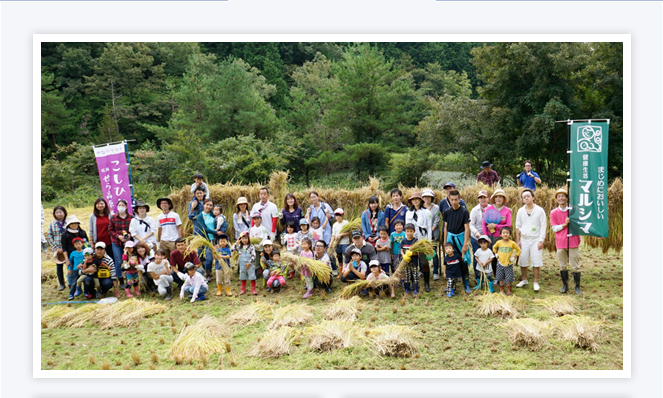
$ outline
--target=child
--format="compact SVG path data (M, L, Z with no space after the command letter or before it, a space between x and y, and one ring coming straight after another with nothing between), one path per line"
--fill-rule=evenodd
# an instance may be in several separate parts
M390 243L392 250L392 272L395 272L401 261L402 261L401 248L402 241L406 238L405 234L403 230L404 226L404 222L401 220L396 220L394 224L394 232L391 233L390 238Z
M216 296L222 296L223 285L225 285L226 293L228 297L233 295L230 288L230 272L225 270L217 259L215 266L217 289ZM215 247L221 258L229 268L230 264L231 251L228 245L228 236L222 233L217 239L217 244Z
M297 234L297 243L300 247L301 250L301 243L303 239L308 238L310 240L313 238L312 234L309 230L309 225L308 221L304 218L303 217L300 221L300 230Z
M185 293L191 293L191 303L198 301L205 300L206 298L204 294L208 291L208 287L206 279L203 275L196 271L196 266L190 262L185 263L186 275L182 273L178 273L178 275L184 282L180 294L180 299L184 298Z
M198 172L194 174L194 182L191 186L191 193L195 192L196 188L201 187L203 188L205 193L205 197L209 197L210 193L209 192L208 186L203 182L203 178L204 178L202 173Z
M291 220L287 222L286 227L286 231L281 237L281 244L286 247L286 251L289 253L297 253L299 248L297 241L297 233L295 232L296 228L295 222Z
M343 219L344 217L344 212L342 208L337 208L334 212L336 222L332 225L332 235L331 240L329 246L333 246L333 245L336 240L340 240L336 246L336 250L337 263L342 264L343 260L343 254L346 250L350 243L350 232L341 233L342 228L349 223L348 221ZM338 275L338 270L333 268L332 273L333 277Z
M352 260L343 271L341 278L341 282L351 283L356 280L364 279L367 271L367 266L362 260L362 255L361 250L357 248L353 248L350 253L350 256Z
M79 271L82 267L78 267L85 261L85 259L83 248L84 242L82 238L78 237L72 240L72 243L75 250L72 251L69 256L69 264L67 267L68 280L68 284L70 289L70 293L69 300L72 300L76 294L80 290L76 289Z
M319 217L313 217L311 220L311 230L312 236L311 240L313 246L319 240L323 239L323 233L328 221L326 217L323 223L321 225Z
M490 239L487 235L481 235L478 240L480 247L474 254L476 271L480 274L484 274L483 279L488 281L488 287L491 294L494 290L492 275L492 259L495 257L493 252L489 249ZM477 283L477 286L473 289L478 289L481 287L481 283Z
M228 226L226 219L222 212L222 204L215 204L213 210L213 214L215 218L215 231L217 231L217 236L219 235L218 232L226 233Z
M311 271L303 263L300 270L301 274L304 278L306 285L307 292L301 298L307 299L312 295L313 285L313 276ZM300 244L302 249L300 253L301 257L309 258L313 259L313 252L311 251L312 243L309 238L304 238Z
M388 276L381 267L381 265L378 260L371 260L369 263L370 270L370 274L365 279L370 282L378 280L386 280L390 278ZM384 290L387 286L382 284L375 287L370 287L369 283L369 289L374 293L378 294ZM395 293L393 284L390 286L391 292L391 299L395 298Z
M267 282L268 290L270 293L274 293L274 288L284 288L286 283L284 276L287 270L287 265L284 265L280 260L280 252L276 250L272 254L272 260L270 260L271 264L270 271L270 277Z
M460 253L455 253L454 248L452 243L448 242L444 245L445 256L444 259L444 268L443 270L444 276L447 281L446 293L449 298L453 297L455 294L456 279L462 278L461 263L462 265L462 258Z
M95 290L100 294L100 283L98 275L98 269L93 255L89 256L85 255L86 251L84 249L85 261L78 266L79 270L74 272L78 279L75 284L77 292L82 291L82 288L84 281L88 276L93 278ZM85 296L89 299L93 298L92 293ZM116 289L115 295L119 297L119 293Z
M379 238L376 242L376 249L379 263L383 271L389 276L392 258L390 253L391 247L391 243L387 227L383 225L378 228Z
M419 261L419 257L417 253L412 253L410 260L406 265L404 286L406 295L410 293L410 287L413 286L413 295L418 295L418 283ZM415 235L415 225L410 223L405 225L405 239L402 240L401 245L401 256L404 256L408 249L417 242Z
M147 270L158 289L158 291L161 296L166 296L165 301L170 301L172 298L172 286L173 278L168 260L165 259L166 255L165 250L160 249L155 252L155 257L154 261L149 263Z
M130 292L131 286L133 286L135 295L140 296L138 281L138 271L136 267L138 264L137 256L134 252L134 247L135 245L133 241L128 241L125 245L124 252L122 256L122 267L126 285L125 292L127 298L133 297Z
M513 266L516 258L520 255L521 251L517 244L514 241L510 240L511 228L507 226L503 226L500 230L500 235L502 239L495 243L493 247L493 252L497 254L497 265L495 281L500 284L500 293L504 293L504 286L506 281L507 293L508 296L512 295L512 289L511 285L514 281Z
M93 264L94 258L94 250L91 248L85 248L82 252L83 258L81 262L77 261L78 256L73 255L78 252L78 250L72 253L70 257L70 261L72 265L76 263L75 267L68 269L68 283L70 290L69 300L73 300L76 297L82 294L81 285L87 275L82 275L79 279L79 277L82 273L82 269L86 268L86 264ZM95 277L96 288L99 288L99 281ZM78 281L80 278L81 280L80 285Z
M392 204L388 204L385 209L384 215L385 219L385 225L389 227L389 232L392 233L395 231L395 225L396 221L400 220L404 226L406 213L408 209L401 201L403 195L401 189L395 188L390 191L390 196L392 200Z
M255 290L256 282L255 266L256 252L254 247L250 242L249 233L245 231L240 234L238 241L232 246L231 251L239 252L239 261L238 261L240 272L239 278L241 285L240 295L246 294L246 279L250 280L253 295L257 295L256 288Z

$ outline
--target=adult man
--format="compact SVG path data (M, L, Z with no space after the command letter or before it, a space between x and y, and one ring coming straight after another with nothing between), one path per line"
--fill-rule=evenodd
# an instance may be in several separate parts
M185 282L178 276L178 272L184 273L186 263L191 262L199 269L201 263L197 254L195 251L191 251L189 254L185 255L187 248L186 238L178 238L175 243L176 249L170 253L170 261L171 269L177 272L172 272L173 282L178 284L178 289Z
M455 189L450 191L447 197L451 204L451 208L447 209L443 214L444 228L444 233L443 238L444 242L449 242L453 244L455 251L459 252L463 257L463 264L461 264L462 279L466 293L471 293L469 282L469 273L468 266L470 262L469 244L470 238L470 222L469 213L466 207L460 206L460 193Z
M535 292L538 292L540 288L538 282L540 268L543 264L542 255L546 232L547 224L545 212L542 208L534 203L534 193L529 189L525 189L521 194L521 199L524 205L517 212L515 233L516 243L521 249L520 262L522 273L522 280L515 286L519 288L528 284L527 273L530 259L533 268L534 280L533 287Z
M559 291L562 293L566 293L568 289L568 274L567 263L570 263L573 270L573 276L575 284L575 294L581 294L580 287L580 272L578 247L580 243L580 236L576 235L568 236L568 226L570 222L569 216L568 197L568 192L564 189L560 189L555 193L555 197L558 207L552 210L550 215L551 227L555 233L558 262L560 267L560 275L564 286Z
M439 210L442 215L447 209L451 208L451 203L449 200L449 194L452 190L456 190L456 185L452 182L447 182L443 187L444 192L445 190L446 197L441 200L439 206ZM461 198L458 204L463 207L467 207L465 201Z
M481 182L491 187L500 180L498 175L495 171L491 169L493 165L488 161L483 161L481 167L483 170L478 174L477 179L478 182Z
M96 273L98 274L98 270L103 268L108 270L111 277L105 278L99 278L100 290L99 294L101 297L105 296L110 289L114 287L115 295L119 298L119 293L115 267L113 259L106 254L106 246L104 242L98 242L95 244L94 259L95 267L87 271L90 275L85 278L83 282L84 290L87 298L90 299L94 298L97 294L95 288L94 279L92 275Z
M377 253L375 249L372 245L366 243L361 230L353 230L352 233L352 244L348 246L344 253L343 260L343 270L345 270L352 261L351 257L351 253L353 249L359 249L362 256L361 261L367 264L372 260L377 260L378 258Z
M270 194L268 188L262 187L259 191L260 202L254 204L250 213L251 214L256 212L260 213L262 220L262 226L266 228L270 233L269 239L273 241L275 240L275 235L279 211L277 207L273 202L269 201Z
M475 253L480 247L478 240L482 233L482 228L483 214L488 206L488 192L485 190L480 190L477 197L479 202L470 212L470 229L472 252ZM477 267L475 262L473 261L474 265L475 275L477 282L476 290L480 287L481 271Z
M166 252L166 258L170 258L171 252L175 250L175 244L176 240L182 237L182 222L179 215L175 212L172 211L174 205L169 197L163 197L156 200L156 206L163 211L157 218L157 234L156 239L159 245L159 248Z
M541 184L541 180L539 176L536 172L532 171L532 163L530 160L526 160L524 164L524 168L525 170L516 176L517 181L518 185L530 190L535 191L536 187L536 184Z

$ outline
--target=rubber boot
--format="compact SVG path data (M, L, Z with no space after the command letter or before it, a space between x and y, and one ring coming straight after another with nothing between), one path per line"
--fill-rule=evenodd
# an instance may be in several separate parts
M229 286L226 286L225 291L226 296L232 297L233 295Z
M65 285L63 268L63 264L57 264L56 267L56 272L59 285L58 290L61 291L65 289Z
M312 293L312 289L307 289L307 291L303 296L302 298L305 299L309 298L310 296L311 298Z
M138 284L135 284L134 287L134 295L138 296L142 295L140 293Z
M404 283L404 285L405 293L408 294L410 293L410 284L408 283Z
M166 289L167 294L165 300L168 301L172 300L172 286L168 286Z
M123 289L125 290L126 297L129 298L133 297L133 295L131 295L130 288L126 287L128 288Z
M215 296L222 296L223 294L222 290L223 286L221 284L217 284L217 294L216 292Z
M488 288L490 293L494 293L494 286L492 278L488 278Z
M206 300L206 295L205 297L204 293L199 293L197 299L196 297L196 301L201 301Z
M473 289L473 290L477 290L481 288L482 283L481 282L481 278L476 278L476 285Z
M560 271L560 274L563 285L563 287L559 289L559 292L562 293L566 293L568 289L568 283L569 275L568 270L563 270L565 271Z
M419 294L418 287L418 283L416 283L414 284L413 295L415 295L415 296Z
M451 291L451 296L455 296L455 288L452 288Z
M473 292L471 291L470 287L469 282L469 277L464 277L462 278L465 291L465 293L469 294Z
M504 285L499 284L501 285L499 285L500 293L503 294L504 294Z
M244 295L246 292L246 280L242 280L241 283L240 295Z
M252 295L257 295L256 286L256 281L254 280L249 282L251 282Z
M513 295L512 294L512 287L511 285L507 285L507 291L506 295L509 296Z
M430 279L430 272L428 271L429 272L424 272L424 282L425 290L426 292L430 292L430 285L429 287Z
M575 284L575 292L577 295L581 295L580 287L581 273L579 272L574 272L573 275L574 280Z
M448 299L449 298L453 297L453 293L452 295L453 289L449 289L446 295L447 295Z
M124 281L124 278L122 277L118 277L118 283L120 287L121 288L123 289L127 287Z

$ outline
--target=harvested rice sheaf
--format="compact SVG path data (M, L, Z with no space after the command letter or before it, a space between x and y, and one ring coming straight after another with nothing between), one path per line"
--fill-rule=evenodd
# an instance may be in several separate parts
M349 299L355 297L359 294L365 289L367 288L370 282L366 280L358 280L348 285L341 290L340 297L344 299Z
M353 321L335 320L330 321L324 321L320 324L307 328L305 334L309 337L310 343L310 349L318 351L330 351L334 349L347 348L363 340L363 331L359 326L353 325Z
M418 351L419 345L417 339L422 337L409 328L399 325L383 325L375 328L369 331L366 337L369 345L377 354L386 356L405 357L410 357Z
M229 336L229 331L220 323L214 318L208 315L204 315L201 319L194 324L183 329L175 340L171 344L170 356L178 363L185 361L189 361L216 353L222 353L225 349L226 336Z
M295 255L284 251L281 255L282 262L294 264L297 271L299 271L302 266L306 266L317 279L324 283L329 283L331 276L331 268L324 262Z
M268 329L277 329L286 326L294 327L295 326L299 326L310 322L313 318L313 307L303 304L292 304L282 307L281 307L274 311L274 318L268 327Z
M220 253L215 249L212 243L207 239L201 236L191 236L187 238L187 248L186 252L188 256L189 253L195 252L197 253L199 249L209 249L212 254L212 256L223 268L227 272L231 272L230 268L224 260L220 257ZM201 251L201 256L204 258L206 250Z
M508 296L501 294L483 294L485 295L478 296L476 300L478 312L483 315L488 315L497 316L503 318L517 318L520 311L524 310L525 304L524 300L514 295Z
M132 298L127 300L122 301L112 304L101 305L91 318L91 320L97 323L102 330L108 329L114 327L127 327L135 325L141 320L146 317L152 315L165 311L167 307L160 303L135 299Z
M586 316L567 315L562 317L556 318L551 321L551 327L553 334L557 337L570 342L579 348L588 349L595 351L599 348L598 342L602 337L602 329L604 326L602 322L593 319Z
M349 299L340 299L331 304L324 312L323 319L328 320L353 321L357 318L357 314L359 310L359 304L360 298L356 296Z
M575 299L570 296L550 296L544 299L534 299L533 302L545 308L547 311L556 316L561 316L573 314L575 311Z
M56 267L55 262L51 261L41 261L41 282L42 284L51 280L55 280L57 278Z
M86 304L62 316L58 325L73 328L79 328L84 326L90 321L93 316L95 312L100 307L96 304Z
M260 301L258 301L250 305L244 307L229 316L225 322L229 325L240 325L245 326L253 324L263 320L271 316L272 314L272 304Z
M70 307L63 305L57 305L42 313L41 317L41 321L46 324L50 327L56 327L60 325L60 319L65 315L69 313L74 311L74 309Z
M288 355L291 351L302 332L294 328L288 326L284 326L274 330L267 330L263 335L258 343L257 342L249 352L249 356L258 356L264 358L277 358L284 355Z
M548 331L548 325L544 322L535 319L527 318L520 319L510 319L507 323L499 325L507 330L507 336L512 344L525 347L533 351L540 349L544 345Z

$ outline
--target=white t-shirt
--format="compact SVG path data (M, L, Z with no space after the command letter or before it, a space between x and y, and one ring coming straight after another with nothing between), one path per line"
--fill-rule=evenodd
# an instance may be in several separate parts
M279 212L277 206L273 202L269 201L264 205L260 202L254 204L250 213L251 215L255 212L261 212L262 221L261 226L264 227L271 235L273 225L272 224L272 217L279 218Z
M339 223L337 222L333 224L332 229L332 236L336 236L336 240L339 234L340 236L340 232L343 227L349 223L348 219L343 221ZM348 236L344 236L338 243L340 245L348 245L350 244L350 240Z
M380 280L385 279L389 279L389 277L383 272L380 273L378 277L375 277L375 276L371 271L366 278L367 281Z
M150 233L154 233L145 241L150 242L156 242L156 234L157 232L155 220L150 216L146 215L145 219L141 219L137 216L131 219L129 230L130 234L134 237L143 237ZM137 243L138 239L133 240Z
M164 272L168 268L170 268L170 265L168 261L164 259L159 265L155 262L150 262L147 267L147 272L152 272L156 275L158 275Z
M269 238L269 234L266 228L261 225L260 227L255 226L251 227L249 236L251 237L249 238L258 238L262 239L260 245L256 245L256 250L261 250L262 243L264 240Z
M160 214L157 218L157 222L158 226L162 229L160 237L161 241L170 241L168 242L176 241L179 237L177 229L182 223L180 216L176 213L171 211L167 214Z
M485 263L488 262L484 269L487 272L492 272L492 269L491 262L488 261L492 259L495 257L493 251L488 248L484 250L480 248L474 253L474 255L481 263Z
M323 236L324 230L322 227L316 228L318 229L311 228L312 235L313 235L312 239L312 243L315 245L316 242L323 239Z

